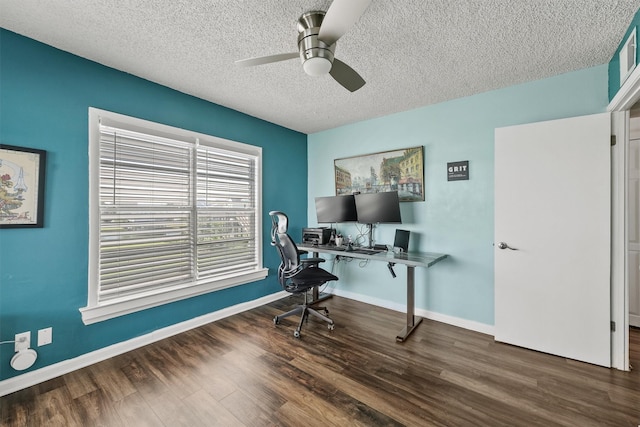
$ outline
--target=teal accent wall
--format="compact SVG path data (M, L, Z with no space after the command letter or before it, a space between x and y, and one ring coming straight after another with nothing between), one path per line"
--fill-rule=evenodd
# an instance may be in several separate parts
M396 227L412 231L410 249L445 253L451 256L431 269L416 269L416 307L461 319L488 325L494 325L494 128L603 112L607 105L607 64L542 80L442 103L309 135L308 139L309 169L309 188L308 219L310 224L316 224L314 197L334 194L334 159L424 145L426 202L401 203L402 225L384 224L375 229L374 239L381 243L392 243ZM405 269L397 265L398 278L392 279L385 264L373 262L363 267L357 262L337 264L334 271L340 278L335 289L360 295L365 299L383 301L391 306L406 304ZM447 181L446 162L469 160L470 177L468 181ZM338 225L339 231L356 236L358 232L353 225Z
M270 220L267 212L278 209L287 212L291 219L292 233L299 235L307 217L304 200L307 189L307 136L72 55L8 31L0 29L0 143L47 150L44 229L0 229L0 341L13 340L15 333L31 331L34 347L38 328L53 327L53 344L37 348L38 358L31 370L65 360L233 305L255 299L281 290L274 275L280 259L269 243ZM90 106L177 127L263 147L263 244L264 264L271 271L265 280L204 295L87 326L82 323L78 309L87 305L88 245L88 110ZM0 350L0 380L21 374L9 367L14 345L1 345Z
M620 43L616 51L608 64L608 90L609 102L613 99L620 89L620 67L619 54L625 42L633 30L640 26L640 10L638 10L635 15L630 25ZM636 64L638 64L640 55L640 49L636 48ZM636 43L640 39L640 35L637 31L636 36Z

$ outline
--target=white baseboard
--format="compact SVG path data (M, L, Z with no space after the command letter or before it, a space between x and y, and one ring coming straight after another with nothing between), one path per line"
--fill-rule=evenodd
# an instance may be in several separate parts
M290 295L285 290L261 298L232 306L148 333L144 335L122 342L70 359L13 377L0 382L0 397L31 386L116 356L172 336L227 317L264 305Z
M494 326L478 322L439 313L417 308L413 314L428 319L448 324L488 335L494 336ZM406 305L395 303L380 299L334 288L332 289L327 289L326 292L339 296L400 312L406 313Z

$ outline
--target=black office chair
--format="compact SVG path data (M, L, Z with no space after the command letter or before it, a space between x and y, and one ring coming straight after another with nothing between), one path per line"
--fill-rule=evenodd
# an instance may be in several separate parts
M300 251L287 233L288 225L288 217L283 212L271 211L272 228L271 232L272 244L277 249L281 259L281 263L278 269L278 280L284 290L293 294L304 294L304 300L303 304L288 312L274 317L273 322L277 325L283 318L298 314L302 315L298 327L294 332L294 337L300 338L302 326L309 314L327 322L329 330L333 330L335 326L333 320L328 317L328 310L323 307L312 308L308 300L308 294L311 289L327 282L337 280L336 276L318 267L318 263L326 261L322 258L300 258L300 254L306 252ZM318 310L324 311L325 315L321 314Z

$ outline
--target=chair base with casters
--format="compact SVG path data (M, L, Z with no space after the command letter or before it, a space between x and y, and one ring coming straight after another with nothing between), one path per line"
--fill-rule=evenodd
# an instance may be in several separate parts
M295 338L301 338L301 329L305 321L307 321L309 315L320 319L328 323L328 329L332 331L335 329L335 324L333 320L328 317L329 312L326 307L318 307L312 308L308 303L308 293L304 291L304 303L285 313L274 317L273 321L275 325L279 324L281 319L292 316L300 315L299 325L293 334ZM324 315L320 312L320 311L324 311Z
M298 250L291 237L287 234L288 218L283 212L273 211L269 213L272 220L271 243L278 251L281 261L278 270L278 280L284 290L291 294L304 294L304 303L290 311L281 315L275 316L273 320L274 324L279 324L281 319L295 315L300 315L300 322L293 336L300 339L301 333L301 328L310 315L327 322L329 330L334 330L335 325L333 320L328 317L328 310L324 307L312 307L312 303L308 302L308 291L327 282L338 280L336 276L317 266L326 260L322 258L312 257L300 258L301 253L306 253Z

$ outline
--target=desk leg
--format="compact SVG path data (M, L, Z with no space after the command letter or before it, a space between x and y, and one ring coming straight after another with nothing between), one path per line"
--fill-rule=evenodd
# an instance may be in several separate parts
M309 304L314 304L327 299L331 298L333 295L329 293L320 293L318 288L317 286L312 289L312 302Z
M309 303L312 305L332 297L332 294L326 293L320 293L318 288L317 286L312 289L312 301ZM319 253L317 252L313 252L312 255L314 257L319 257Z
M421 322L422 318L414 315L415 305L415 267L411 266L407 266L407 312L406 325L396 338L396 342L404 342L406 339Z

